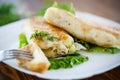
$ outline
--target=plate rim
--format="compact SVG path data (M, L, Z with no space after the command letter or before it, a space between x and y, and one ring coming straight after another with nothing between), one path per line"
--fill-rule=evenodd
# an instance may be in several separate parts
M117 67L120 66L120 63L113 63L115 64L111 66L110 65L108 69L108 67L103 70L105 71L101 70L103 71L99 70L95 72L95 71L87 74L86 76L82 77L76 77L72 78L68 77L63 78L59 77L60 80L61 79L83 79L91 77L95 75L101 74L110 70L112 70L112 69ZM54 78L46 76L48 77L46 77L40 74L39 75L37 74L28 73L27 71L27 73L22 70L24 68L18 68L20 67L17 68L10 65L8 66L10 66L15 69L21 72L23 72L27 74L36 76L40 78L51 79L58 79L58 78ZM10 25L11 25L23 22L25 19L21 20L8 24L1 27L0 26L0 30L5 28L9 26ZM3 61L4 63L8 65L6 62ZM112 20L106 19L107 20L111 21ZM100 17L98 16L96 16L95 14L96 17ZM89 14L88 12L87 14ZM102 18L101 16L100 18ZM103 19L105 19L104 17ZM114 22L113 20L112 22ZM83 12L83 14L84 14L84 13ZM116 23L116 22L115 21L115 23ZM118 23L117 22L117 24L118 24ZM30 70L30 72L31 72L31 71ZM34 73L34 72L33 71L33 73ZM93 15L93 16L94 16L94 15Z

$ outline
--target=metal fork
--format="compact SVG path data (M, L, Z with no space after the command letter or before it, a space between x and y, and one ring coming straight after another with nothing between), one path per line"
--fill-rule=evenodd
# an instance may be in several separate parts
M0 51L0 61L2 61L12 59L19 58L17 59L29 60L33 59L33 57L31 53L26 51L14 49L10 50L4 50Z

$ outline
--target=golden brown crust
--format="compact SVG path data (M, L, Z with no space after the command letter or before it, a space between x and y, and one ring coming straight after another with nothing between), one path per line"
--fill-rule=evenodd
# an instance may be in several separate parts
M50 65L50 64L47 58L37 45L34 43L30 43L32 44L29 44L21 49L27 51L31 52L34 58L31 60L30 60L17 59L18 61L18 63L19 65L24 67L32 71L37 72L43 73L48 70L48 69Z
M44 62L37 63L39 62L35 63L34 61L32 61L26 65L26 68L32 71L37 72L44 73L46 70L47 69L49 68L49 64ZM47 64L47 65L46 66L46 64Z
M67 34L68 35L64 30L55 26L48 23L42 18L38 17L33 17L35 18L31 18L29 21L30 24L32 29L35 31L38 30L42 31L46 31L51 32L52 35L54 35L58 36L60 40L67 39L68 38Z
M74 52L76 50L75 47L73 49L69 47L74 46L73 42L74 44L74 42L73 38L65 31L62 29L48 23L42 18L38 17L34 17L32 18L27 20L24 25L23 28L25 35L27 36L28 42L32 41L38 45L43 51L44 48L44 53L45 53L47 57L51 58L55 57L59 57L59 55L64 55L68 54L68 51L70 51L70 53ZM44 36L42 39L39 35L39 38L34 38L30 39L30 36L37 30L39 32L44 31L48 33L50 35ZM51 37L53 37L52 39L54 38L55 40L51 40L50 41ZM51 55L48 55L49 54ZM58 55L55 55L56 54Z
M62 28L67 31L74 36L78 38L94 44L96 44L100 46L107 47L120 47L120 27L108 26L104 24L103 25L99 25L100 22L97 24L91 21L90 20L88 24L87 21L85 21L80 18L78 18L66 11L56 8L50 7L52 8L48 8L44 17L47 22L54 25L59 27Z

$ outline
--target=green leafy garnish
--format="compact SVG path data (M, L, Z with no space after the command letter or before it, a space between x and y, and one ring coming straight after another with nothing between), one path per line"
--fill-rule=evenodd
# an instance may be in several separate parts
M66 68L71 68L75 65L77 65L85 62L88 61L88 57L86 56L84 56L78 53L79 52L74 52L73 54L69 54L65 56L57 58L49 59L49 60L51 64L49 68L49 69L53 69ZM21 33L19 36L19 48L21 48L27 45L28 43L25 35L23 34L25 33ZM36 35L32 36L36 38L38 37L36 36L40 35L38 33L42 34L38 31L36 31ZM47 32L41 31L46 34L41 35L44 36L49 35L45 33ZM56 38L52 36L51 36L54 40Z
M71 68L75 65L77 65L85 62L88 61L88 57L82 55L76 52L72 54L70 54L61 58L51 59L49 60L51 64L49 68L49 69L53 69L66 68Z
M44 7L41 9L40 10L38 14L40 16L44 16L45 13L48 7Z
M45 36L47 39L51 41L55 41L58 40L58 37L54 36L52 36L46 31L40 31L36 30L31 36L30 39L36 38L37 39L42 39L40 40L44 41Z
M44 39L42 39L50 34L46 31L40 31L36 30L35 33L34 33L31 35L30 39L35 38L36 38L40 39L44 41Z
M74 37L73 37L75 42L82 44L85 48L86 46L87 51L92 52L101 52L99 53L107 52L113 54L119 51L120 51L120 49L119 48L115 48L111 47L110 48L106 48L99 46L98 46L94 44L89 43L85 41L78 39Z
M63 9L70 12L70 13L75 14L75 10L72 3L68 3L64 4L66 3L62 4L58 4L57 2L55 2L53 3L53 7L54 7L58 8Z
M11 22L13 22L20 19L21 16L17 13L15 11L13 14L13 10L15 10L15 6L12 4L5 4L5 3L1 5L0 8L0 26L7 24Z
M44 7L39 11L38 15L40 16L44 16L45 12L46 12L47 8L51 7L55 7L58 8L63 9L70 12L70 13L75 14L75 10L72 3L69 3L59 4L56 2L54 2L52 6L48 6Z
M58 40L58 37L52 36L48 36L47 39L51 41L55 41Z
M120 49L112 47L108 48L104 48L99 46L94 45L96 46L90 48L89 51L92 52L102 52L100 53L105 52L107 52L113 54L119 51L120 51Z
M19 34L19 48L21 48L27 45L28 43L26 37L24 33L20 33L22 34Z

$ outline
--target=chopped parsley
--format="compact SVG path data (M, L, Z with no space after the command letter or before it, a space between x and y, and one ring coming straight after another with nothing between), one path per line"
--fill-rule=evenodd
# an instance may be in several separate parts
M36 38L37 39L42 39L40 40L44 41L45 36L47 39L51 41L55 41L58 40L58 37L54 36L52 36L46 31L40 31L36 30L31 36L30 39Z
M88 61L88 57L80 54L81 53L75 52L74 53L66 55L67 56L61 56L63 57L49 59L50 63L50 65L49 69L54 69L67 68L71 68L75 65L81 64L87 61ZM19 48L21 48L27 45L28 43L26 37L24 33L21 33L19 36ZM52 39L51 40L57 39L57 37L55 37L51 36ZM36 37L37 39L37 36L33 36ZM35 32L38 33L38 32L39 31Z
M44 39L42 39L50 34L46 31L40 31L36 30L35 33L32 34L30 38L31 39L36 38L40 39L44 41Z
M48 36L47 39L51 41L55 41L58 40L58 37L52 36Z

